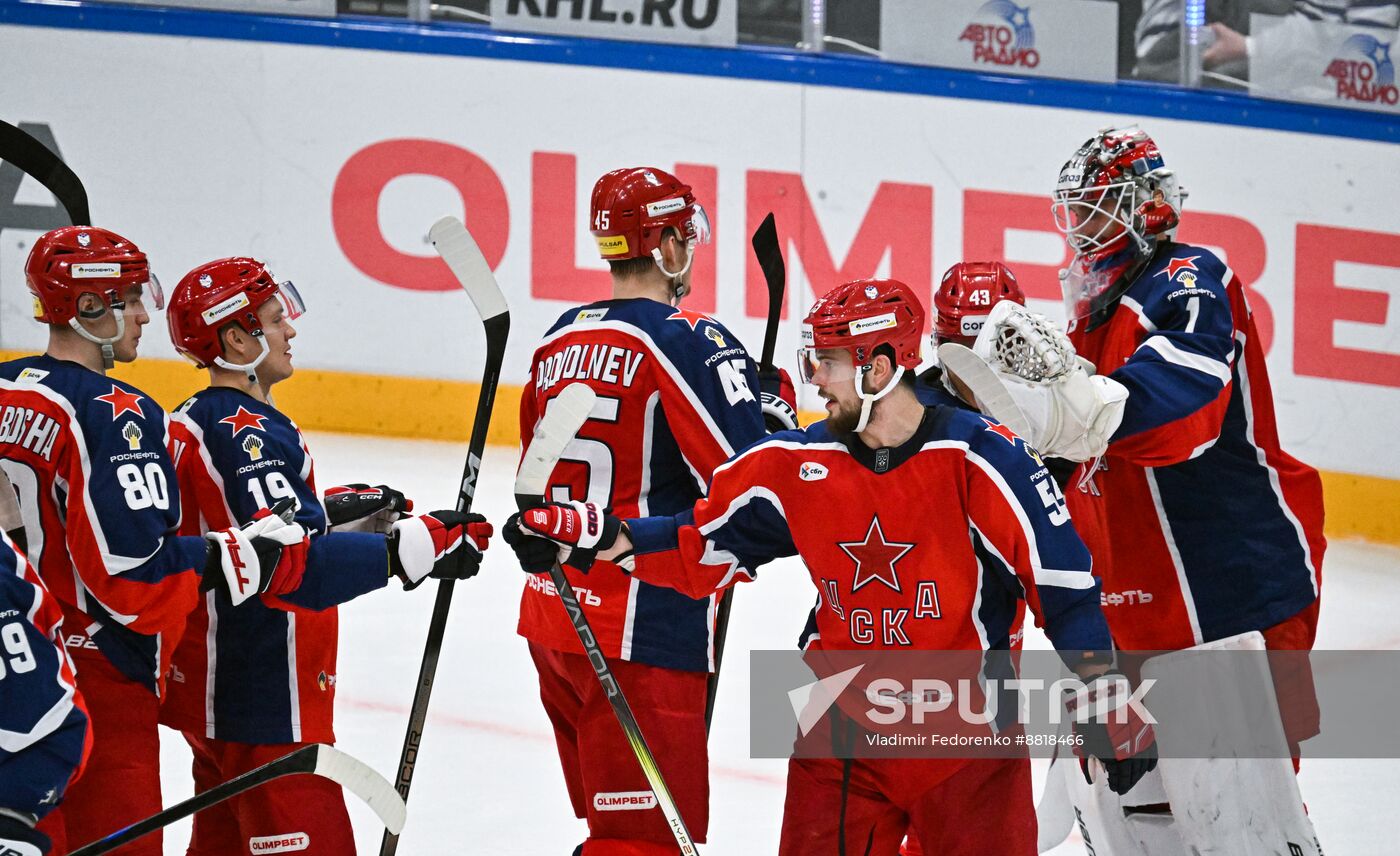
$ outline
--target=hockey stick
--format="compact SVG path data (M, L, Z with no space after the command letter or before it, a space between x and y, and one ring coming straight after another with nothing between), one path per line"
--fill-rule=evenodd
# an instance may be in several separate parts
M311 744L205 791L134 824L71 852L67 856L96 856L107 853L165 826L272 780L293 774L314 774L335 782L362 800L374 811L386 828L395 832L402 830L406 817L406 805L387 780L359 760L326 744Z
M768 312L760 368L766 371L774 371L773 358L776 345L777 332L785 291L785 265L773 215L770 211L752 236L751 243L755 257L763 272L768 292ZM722 592L716 614L715 645L715 669L708 677L705 716L707 733L712 720L732 603L734 586Z
M608 700L649 784L682 854L692 856L698 852L654 757L593 633L576 594L558 563L548 572ZM590 415L596 396L592 389L581 383L572 383L551 401L536 428L529 448L525 451L515 484L516 501L521 510L543 503L548 480L561 455Z
M32 136L14 125L0 120L0 160L7 161L35 179L51 192L67 213L73 225L91 225L87 194L81 180L58 156Z
M467 512L471 509L510 325L509 308L489 266L476 243L460 221L446 216L431 227L429 235L437 251L467 293L481 318L485 332L487 349L480 391L457 501L457 511ZM443 578L439 582L417 685L401 755L396 783L397 793L406 800L410 789L442 645L455 581ZM380 856L396 854L399 838L396 830L386 830L381 843Z

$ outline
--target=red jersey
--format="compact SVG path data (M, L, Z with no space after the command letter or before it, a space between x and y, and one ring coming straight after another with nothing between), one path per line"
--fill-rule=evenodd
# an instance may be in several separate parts
M599 395L592 415L569 446L549 481L549 498L589 500L609 507L619 515L675 514L691 507L703 493L710 474L731 455L764 435L755 364L730 331L709 317L648 299L608 300L567 311L554 325L535 352L520 415L522 443L528 447L536 423L553 397L571 382L586 382ZM716 599L708 591L697 599L626 576L614 572L564 570L583 604L593 630L606 656L672 668L706 672L713 667L713 628ZM531 641L558 650L583 653L578 638L547 576L529 575L522 597L519 632Z

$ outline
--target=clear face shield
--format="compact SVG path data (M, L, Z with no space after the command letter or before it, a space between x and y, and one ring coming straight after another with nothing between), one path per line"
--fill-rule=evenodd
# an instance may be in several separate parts
M278 283L278 289L275 296L283 308L284 316L287 320L295 320L305 313L305 303L296 287L291 281L287 280Z
M659 247L652 250L652 256L658 268L674 282L672 303L676 305L688 290L688 285L679 282L689 271L693 261L695 248L700 245L708 244L711 239L711 226L706 212L699 202L691 204L691 214L682 229L686 246L686 259L679 271L671 271L666 268L665 261Z
M299 318L305 311L305 304L297 288L291 281L287 280L277 283L277 289L270 299L276 300L283 310L283 320L290 321ZM215 358L214 363L222 368L243 372L251 383L257 384L256 369L270 353L261 327L250 333L260 345L259 354L250 362L243 364L232 363L221 357Z

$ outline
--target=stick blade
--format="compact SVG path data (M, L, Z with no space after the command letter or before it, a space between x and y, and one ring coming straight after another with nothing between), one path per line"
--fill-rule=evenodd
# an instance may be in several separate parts
M516 501L522 504L530 499L543 496L548 479L560 457L590 415L596 400L596 393L584 383L574 382L549 402L544 416L537 423L529 448L525 450L515 484Z
M474 303L483 322L509 312L507 304L493 273L477 244L460 220L449 215L440 219L429 229L429 237L437 251Z
M770 212L755 231L751 239L752 248L763 272L771 296L782 294L785 283L785 264L778 239L774 214Z
M406 805L403 799L386 779L367 765L351 756L329 745L318 744L314 773L337 782L345 789L353 793L373 810L387 829L397 836L402 830L406 820Z

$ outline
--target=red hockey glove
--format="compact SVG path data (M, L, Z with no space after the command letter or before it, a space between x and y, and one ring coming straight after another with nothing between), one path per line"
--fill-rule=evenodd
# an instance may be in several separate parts
M357 483L326 489L323 499L330 527L338 532L364 532L387 535L391 524L413 509L413 503L400 492L385 485L370 486Z
M541 536L557 544L557 562L587 572L600 552L608 550L614 546L621 531L622 521L595 503L574 501L566 503L549 503L529 509L512 516L508 524L514 523L525 535ZM630 551L612 560L626 568L631 555Z
M1120 673L1110 672L1088 683L1078 691L1066 696L1066 707L1074 723L1074 732L1083 740L1076 750L1086 782L1092 783L1088 762L1089 757L1099 758L1108 775L1108 786L1115 794L1124 794L1157 765L1158 758L1155 743L1155 733L1145 716L1150 716L1137 700L1133 699L1129 681Z
M769 370L760 369L758 375L762 410L766 429L770 434L785 430L794 430L798 428L796 395L794 386L788 373L782 367Z
M429 576L440 579L468 579L478 572L483 551L487 548L493 528L482 515L443 510L400 520L394 523L387 538L390 573L402 580L405 590L416 588Z
M228 595L233 605L237 606L256 594L266 593L278 595L293 591L300 585L305 569L307 553L310 543L308 534L302 526L290 520L291 500L285 500L272 510L261 509L247 526L205 533L205 537L209 543L201 585L202 590L218 590Z

